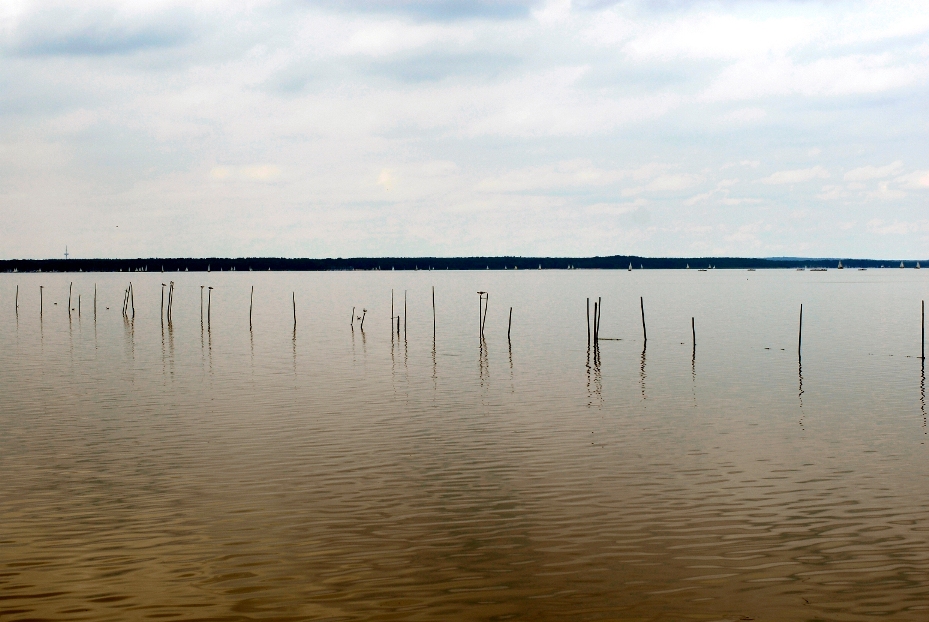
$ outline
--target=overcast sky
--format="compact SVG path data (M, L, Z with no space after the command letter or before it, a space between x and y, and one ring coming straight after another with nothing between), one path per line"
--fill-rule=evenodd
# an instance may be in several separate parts
M728 1L332 0L3 2L0 9L0 258L61 256L67 244L73 257L199 256L546 255L753 256L929 258L929 2Z

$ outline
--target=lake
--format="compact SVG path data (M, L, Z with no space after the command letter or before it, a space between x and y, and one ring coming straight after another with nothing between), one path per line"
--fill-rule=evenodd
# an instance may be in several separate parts
M929 615L929 461L920 302L929 296L929 271L888 269L861 271L456 271L1 274L0 293L0 620L873 620L925 620ZM588 347L586 300L603 299L599 347ZM175 282L171 323L160 320L162 283ZM477 290L490 292L483 340ZM131 280L135 313L122 314L124 293ZM803 304L802 357L798 355L799 305ZM648 340L643 340L640 297L644 306ZM401 328L391 317L391 289Z

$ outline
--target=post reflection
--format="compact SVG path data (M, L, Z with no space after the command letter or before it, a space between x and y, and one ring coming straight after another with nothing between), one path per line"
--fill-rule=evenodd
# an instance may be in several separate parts
M692 353L692 387L693 405L695 409L697 406L695 387L696 376L695 369L696 345L694 342Z
M802 397L804 393L803 385L802 362L802 358L798 356L798 393L799 405L802 409L803 405Z
M588 347L587 354L586 369L587 375L588 407L593 407L602 408L603 403L602 388L602 379L600 354L598 341L594 340L591 346Z
M485 380L489 380L489 365L487 344L485 338L481 334L479 342L479 375L481 386L485 387Z
M920 409L922 414L924 435L926 435L927 431L926 393L925 389L926 385L925 364L924 357L921 361L920 386Z

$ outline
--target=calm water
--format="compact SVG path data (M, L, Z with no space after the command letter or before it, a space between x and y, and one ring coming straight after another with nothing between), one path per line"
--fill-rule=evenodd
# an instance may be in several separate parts
M925 620L929 615L929 449L920 344L920 299L929 298L929 271L888 269L863 272L531 271L505 272L0 274L0 619L357 620L872 620ZM603 297L600 355L587 348L585 300ZM176 280L173 323L159 322L161 284ZM407 290L406 334L391 338L390 288L401 316ZM478 289L491 292L484 341L478 339ZM131 279L135 290L135 320L121 317L123 290ZM209 323L200 320L200 285L213 286ZM799 304L804 308L802 366L796 353ZM363 331L350 325L352 307L368 309ZM638 298L644 296L649 339L644 350ZM435 285L437 325L433 343L431 286ZM253 330L249 331L249 291L255 285ZM67 317L68 284L73 281L74 311ZM511 346L506 337L509 307L514 310ZM691 317L696 318L697 346L691 344ZM44 285L44 311L40 322L39 286ZM14 311L15 285L20 286L18 318Z

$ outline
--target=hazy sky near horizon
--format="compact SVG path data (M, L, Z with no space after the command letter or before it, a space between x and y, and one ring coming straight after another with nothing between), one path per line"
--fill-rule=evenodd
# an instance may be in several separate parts
M929 2L792 1L420 0L29 1L4 0L0 13L0 258L59 257L67 246L74 257L192 256L563 255L929 257Z

